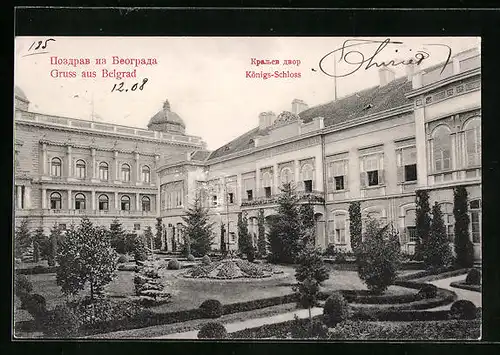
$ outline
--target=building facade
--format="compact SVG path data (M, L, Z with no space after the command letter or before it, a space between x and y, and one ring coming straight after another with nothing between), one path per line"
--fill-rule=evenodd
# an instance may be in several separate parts
M415 246L415 191L422 188L429 191L431 205L436 201L441 205L450 241L453 241L453 187L465 184L469 195L470 231L476 258L481 258L481 59L477 48L455 55L446 66L442 64L422 70L407 65L407 75L397 79L389 68L381 68L379 85L323 105L310 108L301 100L293 100L291 110L280 113L264 112L258 116L257 127L212 152L205 150L201 139L183 135L184 130L166 135L155 130L167 130L167 125L162 123L161 114L150 120L149 131L134 129L134 137L119 135L117 131L131 128L110 125L112 132L95 131L96 123L84 134L81 129L71 131L72 119L64 127L32 118L26 108L20 107L16 113L16 127L20 156L28 156L30 161L16 169L16 187L20 185L22 197L31 186L31 215L36 223L45 223L48 227L58 216L70 219L79 214L69 208L67 213L53 212L51 194L57 191L68 207L76 202L76 193L85 194L86 201L93 201L91 212L100 219L98 204L101 193L108 193L110 206L115 206L117 216L123 216L120 207L122 196L127 195L138 210L137 216L127 215L131 223L152 223L155 217L161 217L166 231L164 245L171 251L173 239L182 244L182 217L197 196L209 210L214 226L214 248L220 247L220 224L225 226L227 243L230 249L237 248L237 222L239 213L247 213L250 234L257 235L257 217L261 210L267 220L275 214L277 196L283 183L293 181L303 203L313 203L316 223L316 244L324 248L330 244L350 251L349 218L348 210L351 202L361 201L362 219L375 218L398 229L403 250L413 254ZM110 165L110 175L117 179L106 184L90 176L86 185L74 177L80 173L76 164L79 159L96 168L104 156ZM61 167L64 179L51 177L53 158L74 162L70 171ZM135 184L123 183L121 167L128 163ZM144 166L150 168L151 183L136 181ZM140 210L143 196L152 199L150 217ZM99 144L99 149L93 147L91 137L105 137L108 145ZM147 133L152 137L142 141L140 136ZM37 175L23 179L24 172ZM93 175L99 177L99 171L91 170ZM183 129L183 125L176 125L175 130ZM161 112L170 111L168 104ZM188 140L179 143L179 137Z

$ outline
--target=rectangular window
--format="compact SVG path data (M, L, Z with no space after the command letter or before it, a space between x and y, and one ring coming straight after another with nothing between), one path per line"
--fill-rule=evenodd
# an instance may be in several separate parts
M107 211L109 208L108 201L99 201L99 210Z
M228 193L228 198L229 204L233 204L234 202L234 193Z
M404 170L405 168L405 180L406 182L415 181L417 180L417 168L416 164L411 164L413 165L405 165Z
M345 244L346 242L345 234L346 234L345 216L343 215L336 215L335 218L335 242L338 244Z
M271 187L265 187L264 189L265 193L265 197L268 198L272 197L271 196Z
M305 192L312 192L312 180L305 180L304 183Z
M141 228L139 223L135 223L134 226L134 230L140 230L140 228Z
M409 243L410 242L416 242L417 240L416 227L414 226L409 226L405 228L407 228L407 234Z
M229 235L230 235L230 239L232 243L236 242L236 236L234 232L230 232Z
M344 176L335 176L335 190L344 190Z
M480 237L481 233L480 230L481 226L480 217L480 212L478 211L471 211L471 223L472 239L473 243L480 243Z
M212 205L215 206L217 205L217 195L213 195L212 198Z
M246 191L247 195L247 200L249 201L253 200L253 190L248 190Z
M101 168L99 169L99 173L100 177L99 175L100 180L106 180L107 182L108 178L108 169Z
M78 210L85 210L85 201L75 201L75 209Z
M378 171L379 170L372 170L374 171L369 171L367 172L368 182L368 186L375 186L379 184Z

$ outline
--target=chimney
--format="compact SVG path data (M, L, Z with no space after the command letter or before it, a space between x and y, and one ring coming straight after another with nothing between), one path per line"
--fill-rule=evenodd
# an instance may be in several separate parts
M405 62L409 64L405 65L405 69L406 75L408 80L411 81L415 73L416 67L416 65L413 59L414 58L411 58L405 61Z
M395 72L391 69L387 67L381 67L383 68L379 68L379 78L380 82L379 86L382 87L388 84L394 80L395 78Z
M266 128L272 125L274 122L276 118L276 115L271 111L267 111L269 112L263 112L259 114L259 128L262 129Z
M308 109L308 105L302 100L298 99L294 99L292 102L292 113L297 114L298 114L307 109Z

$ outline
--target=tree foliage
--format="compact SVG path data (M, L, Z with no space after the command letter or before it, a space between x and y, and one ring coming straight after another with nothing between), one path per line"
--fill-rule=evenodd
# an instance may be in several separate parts
M452 261L452 256L445 225L443 220L443 216L439 205L436 201L432 208L432 216L430 234L426 244L424 256L424 262L427 268L435 269L449 266Z
M79 291L83 290L87 283L90 287L90 299L92 300L98 295L102 294L104 286L113 280L117 264L117 255L111 244L108 231L101 227L96 227L85 216L77 227L72 226L67 232L66 236L60 246L57 256L57 260L59 264L56 277L57 283L65 295L76 295Z
M301 228L303 232L303 238L300 244L302 248L303 247L308 244L312 243L314 245L315 232L316 228L316 221L312 204L308 203L306 204L300 205L299 210L299 214L300 218Z
M265 229L265 223L264 210L259 208L257 220L258 224L258 229L257 248L259 257L265 257L267 254L267 245Z
M109 233L110 237L111 245L116 252L120 254L125 254L134 251L130 249L130 243L127 243L127 234L119 220L116 217L112 222L110 226Z
M362 225L361 206L359 201L355 201L350 203L348 213L349 211L349 228L351 244L352 250L356 253L362 241Z
M299 253L304 235L300 215L299 204L299 200L294 187L289 184L284 184L278 199L278 205L276 217L270 221L269 241L269 245L271 253L271 261L278 263L282 263L289 264L294 262Z
M50 245L49 240L45 235L41 226L34 231L33 238L33 261L36 263L41 259L47 258L47 248Z
M368 289L376 293L381 293L385 291L389 285L393 284L397 276L397 271L400 265L401 259L399 240L399 236L396 230L389 225L380 228L379 224L377 220L369 219L366 226L366 231L363 235L363 239L361 243L358 247L357 257L358 275L367 285Z
M204 208L201 203L199 197L196 197L194 203L186 212L186 216L183 216L184 224L184 231L185 241L189 247L192 254L196 256L203 256L209 252L214 238L212 231L213 225L209 220L208 209Z
M149 226L147 226L143 234L143 239L146 246L150 251L152 253L155 246L155 240L156 236L153 235L152 228ZM153 250L152 248L153 246Z
M26 253L32 244L32 236L28 226L28 219L24 218L16 229L14 239L15 239L14 246L14 252L16 257L21 258L24 253Z
M50 266L54 266L55 265L58 252L59 245L61 244L64 238L63 237L62 231L60 226L56 223L55 222L53 226L51 229L49 237L49 241L48 254L47 258L49 267Z
M220 250L222 254L225 254L226 252L226 241L225 243L226 237L226 229L224 223L221 223L220 228Z
M238 213L238 248L240 253L248 255L251 247L253 249L251 238L248 231L248 221L246 213Z
M163 228L162 219L163 218L159 217L157 218L156 219L155 231L154 244L154 249L159 250L161 249L162 244Z
M454 243L454 248L456 257L456 261L458 265L464 268L469 268L473 266L474 260L474 248L470 238L469 229L470 219L468 211L468 194L466 188L463 186L457 186L454 190L454 208L453 210L455 222L454 231L455 236Z
M424 190L417 190L416 193L416 234L415 259L418 260L423 260L425 253L426 246L427 248L431 227L431 218L429 200L429 196L428 191Z

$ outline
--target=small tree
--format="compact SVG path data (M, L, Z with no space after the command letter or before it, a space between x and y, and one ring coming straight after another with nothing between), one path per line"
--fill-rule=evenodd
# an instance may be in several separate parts
M30 231L28 227L28 219L24 218L16 229L15 236L14 250L16 258L21 258L24 253L29 249L32 244L32 237Z
M87 283L90 285L90 299L94 300L95 296L102 294L104 286L113 280L117 264L117 255L111 244L108 231L103 228L93 226L89 219L84 217L78 227L73 227L67 231L67 236L61 244L57 257L59 265L56 277L57 283L65 295L75 295L84 288Z
M127 234L123 228L123 227L119 220L116 217L112 222L110 226L109 233L110 237L111 245L116 252L120 254L125 254L128 252L133 252L127 247L126 234Z
M454 231L455 235L454 244L454 248L456 256L456 261L458 265L464 268L472 268L474 261L474 252L473 245L470 239L469 230L470 219L468 212L468 203L467 205L468 196L467 189L463 186L457 186L454 190L454 208L453 210L455 222Z
M63 240L62 233L60 226L56 223L55 222L50 232L49 240L49 251L47 261L48 259L48 265L50 266L54 266L56 262L56 258L58 253L58 248L62 241Z
M356 253L362 241L362 226L361 207L359 201L355 201L350 203L348 213L349 211L349 230L350 234L351 246L352 250Z
M156 231L155 230L154 247L155 249L160 250L162 245L163 226L161 217L157 217L159 218L156 218L156 223L155 227Z
M360 279L364 281L369 289L376 293L381 293L385 291L389 285L393 284L397 276L397 271L400 265L401 259L399 241L399 236L395 229L388 225L380 228L377 220L370 219L367 224L362 243L358 247L357 258L358 274Z
M257 220L258 224L258 229L257 248L259 257L263 257L266 256L267 252L267 244L265 232L265 223L264 210L259 208Z
M135 261L143 261L147 260L148 251L146 245L146 241L144 236L139 236L135 234L131 233L127 236L129 242L130 240L132 245L131 250L134 256Z
M34 231L33 240L33 260L36 264L43 256L46 256L46 249L48 244L48 239L44 234L43 229L44 228L40 227Z
M301 247L311 242L314 242L315 230L315 222L316 220L314 214L314 210L311 203L300 205L299 209L301 228L303 232L304 238L301 243Z
M445 267L449 265L452 259L452 256L447 236L446 229L443 219L442 213L439 205L436 201L432 209L432 215L430 235L425 249L424 262L427 268L435 269Z
M220 228L220 249L222 254L225 254L226 250L225 235L226 230L224 224L225 223L221 223Z
M318 293L323 282L329 278L328 270L325 265L320 251L309 243L305 247L299 255L297 259L298 264L295 275L298 282L298 284L292 288L296 293L298 297L298 305L308 309L311 328L311 334L313 325L311 310L317 303Z
M213 224L209 222L208 209L204 208L203 207L199 198L200 197L196 197L193 206L186 211L186 216L182 216L185 223L184 232L185 238L193 254L197 256L203 256L211 250L211 247L214 237L212 232Z
M144 232L143 237L144 242L148 244L147 245L150 250L151 256L153 255L153 251L155 240L155 236L153 235L152 228L149 226L147 226Z
M248 255L250 252L250 248L254 247L252 244L251 237L248 231L248 222L246 214L240 213L238 215L238 248L241 253Z
M429 201L429 193L425 190L417 190L416 193L416 233L415 260L423 260L423 256L425 255L425 250L430 233L431 219Z

